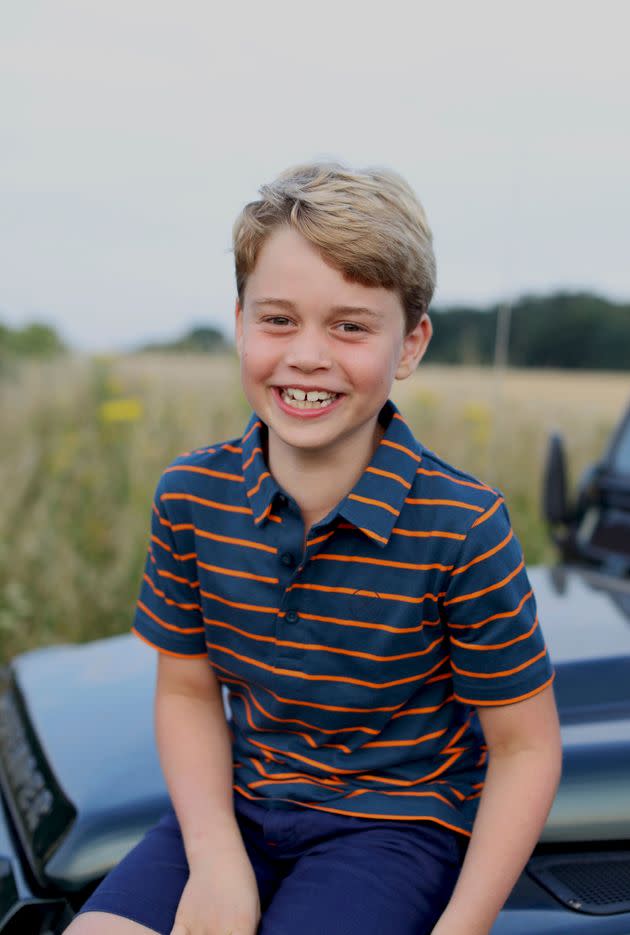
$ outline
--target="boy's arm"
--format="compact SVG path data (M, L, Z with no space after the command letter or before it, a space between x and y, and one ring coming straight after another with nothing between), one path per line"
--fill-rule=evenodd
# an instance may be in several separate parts
M189 864L205 856L223 839L228 840L240 834L233 808L231 743L219 683L207 659L183 659L159 653L155 702L156 737L163 773L182 832Z
M520 702L498 706L478 707L478 713L488 747L489 758L486 778L469 846L459 879L448 904L431 935L488 935L497 916L535 846L553 801L561 773L561 751L559 725L553 693L550 686L535 696Z
M205 931L218 935L231 931L235 935L252 935L261 916L256 879L244 845L233 807L233 774L231 740L218 681L206 659L182 659L160 653L155 700L156 737L163 773L181 829L190 872L189 879L181 899L173 933Z

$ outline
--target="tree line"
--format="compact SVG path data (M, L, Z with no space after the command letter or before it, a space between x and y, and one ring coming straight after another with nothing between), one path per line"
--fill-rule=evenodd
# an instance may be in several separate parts
M511 366L552 368L630 370L630 304L615 303L591 293L559 292L548 296L524 296L511 304L507 360ZM491 364L494 359L498 317L501 306L497 304L484 308L457 306L431 309L434 333L426 358L428 362L462 364Z

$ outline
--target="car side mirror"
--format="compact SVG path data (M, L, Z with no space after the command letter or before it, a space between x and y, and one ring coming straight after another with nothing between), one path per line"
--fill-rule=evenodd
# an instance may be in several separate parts
M562 436L558 433L552 433L549 439L543 475L543 515L549 524L553 526L568 522L570 518L570 512L567 499L566 458L564 442Z

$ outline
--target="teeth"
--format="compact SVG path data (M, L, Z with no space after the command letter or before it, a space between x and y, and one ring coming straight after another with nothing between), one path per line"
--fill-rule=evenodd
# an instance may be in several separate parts
M288 387L282 389L282 396L283 400L294 408L303 409L319 409L327 407L337 398L337 394L326 391L310 391L306 392L300 389Z
M297 388L287 387L282 391L295 399L302 401L306 399L310 401L323 400L329 398L334 398L336 394L326 391L310 391L306 392Z

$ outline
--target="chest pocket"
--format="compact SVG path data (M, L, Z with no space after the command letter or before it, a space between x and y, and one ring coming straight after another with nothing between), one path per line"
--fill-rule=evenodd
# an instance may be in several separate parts
M355 621L376 624L385 624L391 627L399 628L403 631L400 635L401 642L390 634L382 633L377 637L374 630L370 639L379 645L374 651L387 654L401 652L414 652L428 648L443 635L437 612L432 605L404 603L382 597L379 592L366 589L355 590L350 599L351 616ZM403 633L408 628L418 628L417 632ZM422 626L424 616L428 618Z
M352 616L356 621L375 622L373 623L386 621L388 606L390 613L394 610L395 603L389 600L383 599L378 592L366 589L359 589L354 592L350 598L350 607Z

